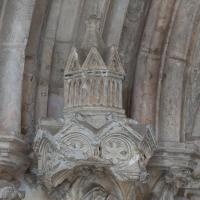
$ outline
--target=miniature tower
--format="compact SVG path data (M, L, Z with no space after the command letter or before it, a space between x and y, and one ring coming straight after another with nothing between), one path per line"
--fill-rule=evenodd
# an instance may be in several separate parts
M125 115L122 106L122 84L125 74L116 47L106 48L99 32L98 20L95 16L91 16L86 24L86 31L83 42L79 50L73 47L69 56L64 73L64 96L65 100L64 109L64 120L58 131L58 125L49 121L40 126L37 133L34 144L34 150L38 157L38 170L42 179L47 187L56 187L64 182L65 179L69 180L73 177L78 176L74 170L79 169L80 173L86 168L94 171L99 168L109 172L115 178L120 181L141 181L147 174L145 168L148 161L156 147L155 141L150 127L145 125L140 125L132 119L128 119ZM56 131L52 132L52 126Z
M94 16L90 17L86 23L86 32L80 49L78 51L74 46L71 52L65 69L64 76L64 90L65 104L64 113L67 114L71 112L84 111L96 111L94 112L103 111L115 113L122 114L125 112L122 108L122 82L124 78L125 74L118 54L117 48L114 46L106 49L103 41L100 35L99 30L98 19Z

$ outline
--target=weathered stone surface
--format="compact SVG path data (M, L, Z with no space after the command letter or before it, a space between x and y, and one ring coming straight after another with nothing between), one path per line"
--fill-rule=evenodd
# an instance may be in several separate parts
M27 41L34 4L34 0L27 0L11 1L9 0L5 2L3 9L3 16L1 16L0 37L0 87L0 157L0 199L5 200L16 200L24 198L24 193L19 191L17 187L12 182L12 180L17 179L27 168L29 164L29 160L27 156L29 148L21 136L21 110L22 88L25 48Z
M23 199L26 192L25 200L69 199L74 200L84 199L131 200L200 200L200 162L199 107L200 103L199 94L200 23L199 0L70 0L37 0L34 6L34 0L0 0L0 146L0 199L5 200L11 199L16 200ZM92 15L96 15L99 22L89 21L87 30L85 35L85 20ZM32 147L35 151L28 156L29 148L24 139L30 144L35 143ZM127 119L125 113L130 117L134 119ZM21 93L24 97L21 103ZM23 172L29 166L24 176Z
M11 183L4 181L0 181L0 199L5 200L20 200L24 199L25 195L25 192L21 191L19 191L17 187L18 187L17 184L13 183Z
M122 108L122 83L125 74L116 48L112 47L107 50L105 48L98 29L98 19L94 15L87 21L86 33L80 50L73 47L67 62L64 73L64 120L59 130L55 132L50 129L53 121L49 121L49 125L40 125L35 138L33 147L36 154L38 164L37 175L43 182L48 190L53 191L60 185L66 186L64 181L69 181L68 185L75 184L75 187L62 192L68 199L82 199L84 195L87 200L93 197L104 199L122 199L111 195L107 190L104 185L100 186L91 187L87 194L79 193L85 190L83 186L78 186L76 182L79 181L76 170L80 171L82 177L80 180L84 181L84 169L91 170L97 173L98 169L108 171L117 181L137 181L141 182L146 179L147 173L145 168L156 147L154 137L150 127L138 124L133 120L127 119ZM90 183L86 178L84 186L90 187ZM71 179L76 179L75 183ZM77 195L76 190L80 191ZM60 126L57 123L56 127Z

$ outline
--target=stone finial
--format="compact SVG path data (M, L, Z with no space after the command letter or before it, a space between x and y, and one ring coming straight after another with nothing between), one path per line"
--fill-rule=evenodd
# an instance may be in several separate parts
M93 15L89 17L89 18L86 22L86 29L85 33L81 47L82 50L86 53L88 53L92 47L96 47L99 51L100 52L102 53L105 47L105 45L101 36L100 31L100 19L95 15Z

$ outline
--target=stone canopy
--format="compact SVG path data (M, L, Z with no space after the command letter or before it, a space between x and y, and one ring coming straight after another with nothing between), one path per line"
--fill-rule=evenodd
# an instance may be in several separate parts
M91 168L103 168L110 171L116 179L123 181L144 181L147 175L145 167L156 148L156 145L152 130L149 126L139 124L135 121L126 117L122 108L122 83L124 76L123 68L118 55L117 49L114 47L109 48L110 54L102 56L106 51L105 48L102 54L98 51L98 40L100 36L97 29L97 25L92 20L98 21L94 17L88 20L94 25L92 30L90 26L86 28L86 33L80 53L73 47L67 62L64 75L64 92L65 96L64 117L63 124L60 126L59 131L53 132L49 129L47 125L40 125L34 142L34 147L38 160L38 171L45 185L49 188L57 186L74 174L73 170L83 166ZM90 39L89 45L84 41L89 41L89 36L94 35ZM89 46L91 48L88 52L88 56L85 52ZM83 59L83 63L81 66L79 57ZM51 121L46 120L50 127ZM104 57L108 59L104 63Z

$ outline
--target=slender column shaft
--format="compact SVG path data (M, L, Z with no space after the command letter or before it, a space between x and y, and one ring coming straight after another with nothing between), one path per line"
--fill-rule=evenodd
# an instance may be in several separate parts
M24 54L28 36L31 21L32 13L34 6L34 0L7 0L4 15L2 20L2 24L0 32L0 103L0 131L8 133L13 135L17 135L20 131L21 121L21 97L24 66Z
M1 184L5 182L4 179L9 181L5 183L9 186L13 184L9 180L19 177L20 173L24 172L28 166L29 162L28 158L26 157L28 149L28 145L24 142L20 136L21 130L21 105L22 87L25 56L25 50L27 42L34 5L35 0L6 0L4 13L1 18L0 35L0 153L0 191L2 186L6 190L5 184ZM11 198L9 197L5 197L2 200ZM2 194L0 192L0 200ZM11 191L10 193L7 195L11 195Z

